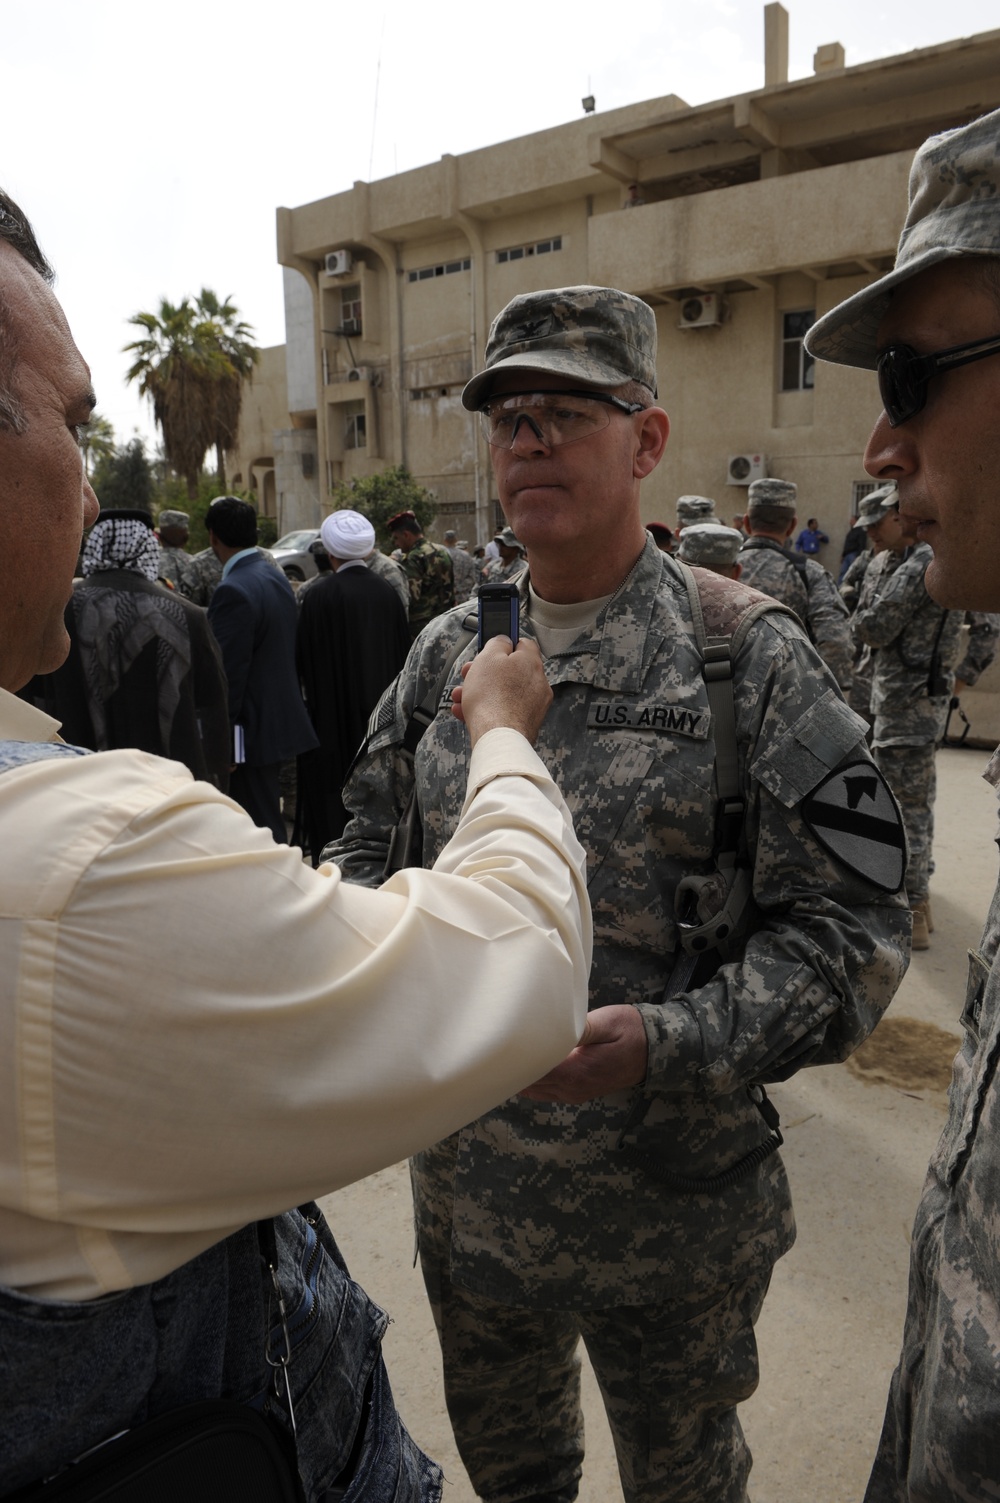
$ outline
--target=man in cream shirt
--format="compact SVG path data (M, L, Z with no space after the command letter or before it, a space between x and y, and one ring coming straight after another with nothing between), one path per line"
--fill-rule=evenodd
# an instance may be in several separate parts
M379 1499L437 1498L440 1475L409 1439L396 1414L377 1348L385 1318L345 1276L313 1199L448 1134L556 1063L584 1030L591 939L581 851L561 797L530 745L552 697L533 645L489 644L456 699L474 748L464 818L433 871L404 871L376 892L351 887L332 866L314 872L223 796L176 764L133 751L88 755L60 743L56 724L14 696L34 673L55 669L68 647L62 619L83 529L97 518L97 501L84 475L77 441L95 403L88 373L49 285L50 271L19 208L0 194L0 1110L0 1398L5 1416L0 1495L48 1474L119 1431L191 1402L218 1396L252 1404L288 1432L297 1410L296 1461L307 1500L350 1486ZM255 1222L273 1226L277 1277L288 1310L311 1310L278 1393L264 1355L269 1316Z

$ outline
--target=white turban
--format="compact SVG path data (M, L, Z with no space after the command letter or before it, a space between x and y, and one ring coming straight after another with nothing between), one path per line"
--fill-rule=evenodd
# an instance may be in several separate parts
M321 540L328 554L340 560L363 559L373 550L375 543L375 530L368 519L354 510L345 509L333 512L321 524Z

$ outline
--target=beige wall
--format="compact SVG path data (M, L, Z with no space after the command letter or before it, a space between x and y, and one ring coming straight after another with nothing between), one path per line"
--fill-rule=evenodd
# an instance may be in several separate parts
M483 541L492 533L495 495L485 447L458 394L480 362L490 321L513 295L540 288L590 282L621 287L646 298L657 312L661 398L673 422L665 461L644 488L644 517L675 521L675 498L686 491L710 494L725 520L745 507L745 488L726 484L729 455L763 452L769 472L801 486L800 516L817 515L833 540L826 560L835 568L856 482L866 482L860 456L879 404L872 375L828 366L817 367L814 390L781 391L781 314L813 307L820 314L891 266L913 150L926 136L1000 104L1000 31L852 68L835 68L804 80L773 82L760 91L690 109L675 96L643 102L436 163L278 214L279 259L311 281L318 294L313 356L327 378L317 417L318 521L326 484L403 461L441 503L435 533L450 525ZM698 290L722 298L725 318L716 328L678 328L681 303ZM363 334L349 343L334 331L343 286L361 287ZM345 403L364 402L365 448L344 448ZM562 248L498 264L497 250L534 246L558 235ZM343 278L325 275L325 253L349 250L355 265ZM467 260L469 267L410 282L409 272ZM645 205L623 210L629 182L638 183ZM362 380L345 382L353 358Z

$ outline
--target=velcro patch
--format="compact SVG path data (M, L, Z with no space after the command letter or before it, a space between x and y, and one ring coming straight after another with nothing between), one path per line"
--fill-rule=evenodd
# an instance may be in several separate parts
M622 700L591 701L588 713L588 727L600 729L638 729L674 733L698 739L707 739L710 726L710 716L707 709L693 709L674 703L658 704L643 704Z
M897 893L902 889L906 867L906 844L901 816L894 797L881 772L871 762L859 761L837 769L818 784L800 806L805 823L824 848L846 867L886 893Z

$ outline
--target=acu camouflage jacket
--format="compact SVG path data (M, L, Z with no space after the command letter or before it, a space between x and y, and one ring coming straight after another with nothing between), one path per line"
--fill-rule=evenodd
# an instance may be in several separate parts
M805 822L802 802L841 762L861 763L865 782L877 777L864 744L864 725L847 707L799 625L785 614L767 616L752 626L734 666L741 781L746 799L745 856L753 872L754 917L745 945L706 984L679 996L665 995L678 944L673 894L681 877L714 870L715 759L708 699L682 569L649 541L630 576L601 613L593 631L544 664L555 694L536 746L566 797L587 856L595 938L590 1004L633 1003L642 1013L650 1050L645 1084L574 1107L512 1099L465 1129L439 1151L457 1157L452 1271L456 1281L509 1303L587 1307L655 1301L686 1289L711 1289L773 1262L794 1240L788 1185L777 1154L741 1178L706 1195L680 1192L621 1151L633 1147L668 1172L696 1178L722 1175L769 1136L748 1089L848 1055L874 1027L904 971L909 922L904 898L890 895L833 857ZM439 617L415 642L405 666L372 715L368 744L343 794L352 819L331 854L351 879L378 885L391 836L415 780L424 827L424 865L430 865L455 828L465 795L469 751L465 729L445 708L474 642L456 658L435 719L412 755L401 745L411 710L430 692L461 630L464 609ZM523 634L531 635L526 574L520 580ZM436 1149L421 1158L434 1174Z

